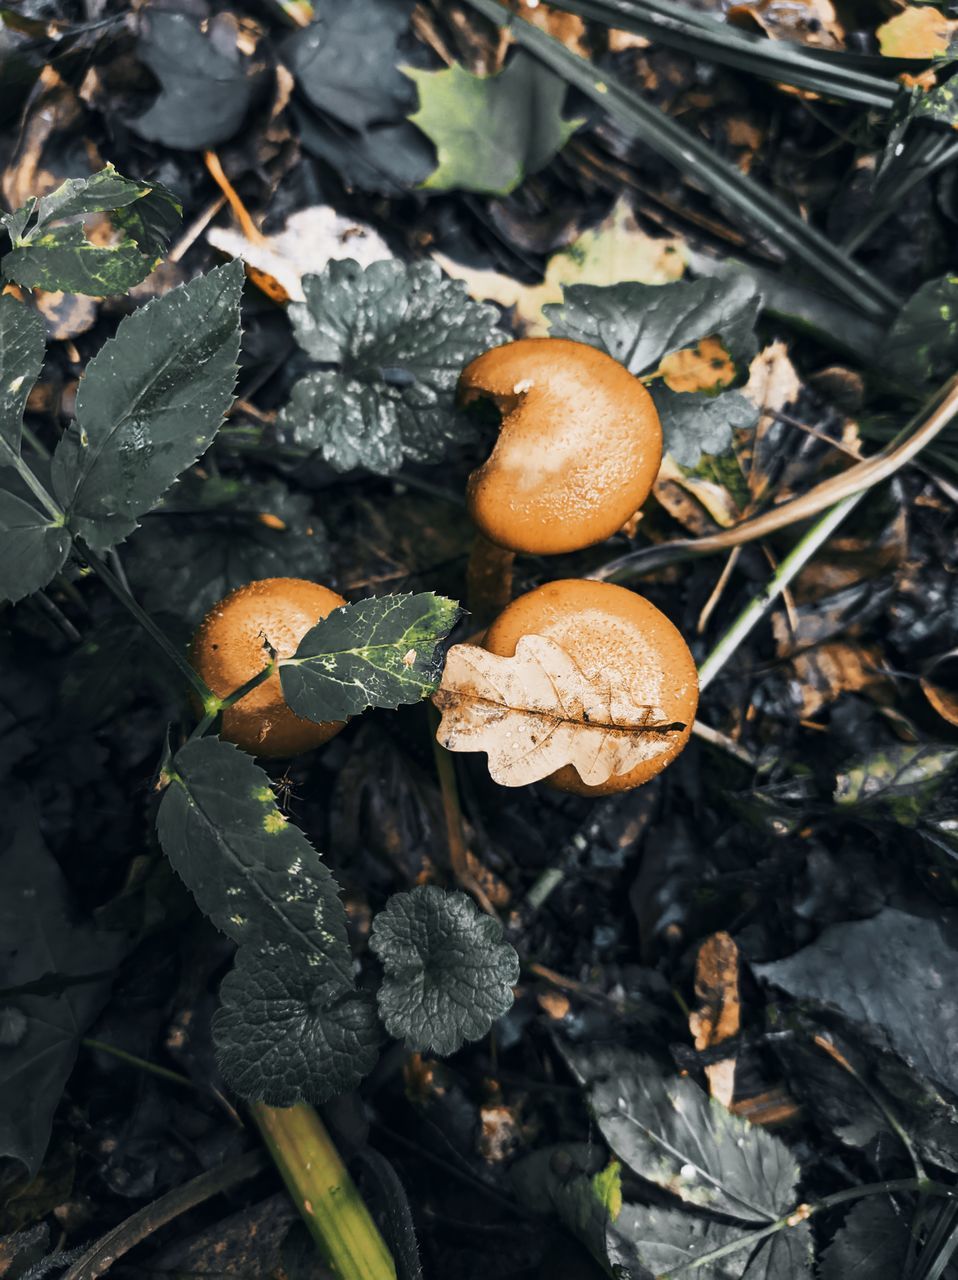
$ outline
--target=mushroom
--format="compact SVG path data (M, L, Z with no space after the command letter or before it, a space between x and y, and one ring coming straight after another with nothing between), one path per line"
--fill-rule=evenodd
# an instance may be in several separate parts
M665 724L683 726L664 733L650 732L643 743L643 759L627 773L612 776L604 784L588 787L571 764L559 769L547 779L558 788L584 795L605 795L634 788L648 781L676 758L690 737L698 700L696 664L681 634L666 616L642 596L620 586L588 580L555 580L517 598L496 618L484 636L483 648L502 657L513 657L521 637L533 635L551 639L566 652L589 680L613 670L624 678L636 703L659 709Z
M584 343L558 338L527 338L488 351L466 366L459 380L459 400L464 406L484 398L492 401L502 415L499 435L489 458L469 476L467 506L481 536L499 552L486 551L485 560L511 570L512 553L557 554L581 549L609 538L637 511L649 493L662 461L662 432L656 408L644 385L611 356ZM473 568L478 586L484 569L481 543Z
M317 583L297 578L267 578L250 583L233 591L210 610L196 632L191 645L191 658L194 668L217 698L226 698L259 674L271 662L271 649L278 659L292 657L306 633L330 613L348 602L339 594ZM345 726L342 722L314 722L297 716L285 702L278 670L274 670L267 678L222 712L221 736L254 755L265 757L285 757L314 749L329 740Z

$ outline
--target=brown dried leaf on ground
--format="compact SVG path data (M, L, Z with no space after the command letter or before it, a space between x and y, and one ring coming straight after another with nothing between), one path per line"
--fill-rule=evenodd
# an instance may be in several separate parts
M699 949L696 966L695 988L697 1007L689 1014L689 1023L696 1050L701 1052L738 1036L741 1020L741 1009L739 991L739 953L737 945L727 932L719 932L706 939ZM735 1083L735 1058L731 1057L705 1067L711 1095L726 1106L731 1105Z
M441 685L433 700L443 715L436 738L447 750L488 753L490 776L502 786L519 786L546 778L565 765L572 765L587 785L598 785L629 771L664 748L670 736L686 726L665 720L662 710L641 701L641 692L630 690L620 673L611 670L590 681L562 648L550 639L532 635L520 639L514 658L499 657L473 645L455 645L449 652Z
M941 56L947 53L951 41L958 28L958 22L948 19L937 9L930 5L913 5L908 6L879 27L876 32L881 54L888 57L919 58Z
M861 692L879 686L884 680L880 668L880 656L876 651L852 642L835 640L795 654L791 662L794 679L789 686L800 699L797 712L800 719L808 720L825 707L835 702L841 694ZM786 630L787 624L783 616L776 616L773 623L777 640Z
M760 419L754 431L740 444L738 454L742 468L748 478L749 488L754 500L758 500L766 494L772 482L770 471L774 465L778 451L773 448L769 451L763 446L776 422L776 415L798 399L801 389L800 379L789 357L786 345L779 340L763 349L750 363L748 380L742 392L760 411Z
M718 338L710 336L702 339L693 347L680 350L667 355L661 362L657 371L672 391L681 392L713 391L729 385L735 379L735 367L726 349Z
M748 2L736 4L729 9L728 18L733 23L747 28L756 26L771 38L794 41L817 47L836 50L844 47L845 34L831 0L748 0Z

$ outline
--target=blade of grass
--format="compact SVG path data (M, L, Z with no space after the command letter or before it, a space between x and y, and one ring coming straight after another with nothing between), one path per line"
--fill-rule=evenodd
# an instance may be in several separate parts
M610 76L602 76L590 63L541 30L504 8L497 0L466 0L470 7L496 25L507 28L518 43L604 109L619 124L695 180L715 198L724 201L841 294L862 312L887 322L901 305L898 296L767 190L741 173L735 166L716 154L707 142L693 134Z

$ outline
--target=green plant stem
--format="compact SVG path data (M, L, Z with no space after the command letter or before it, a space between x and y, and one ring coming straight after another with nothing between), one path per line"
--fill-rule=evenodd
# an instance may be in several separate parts
M707 143L611 76L601 74L585 59L571 52L560 42L505 8L498 0L467 0L469 6L499 27L507 27L517 42L601 107L625 129L668 160L717 199L726 202L773 239L785 251L801 259L805 266L845 295L864 313L887 322L896 313L901 301L894 292L764 187L744 176L734 165L720 157Z
M780 564L778 569L760 593L752 599L698 669L700 692L707 687L796 575L839 526L845 517L864 496L864 490L846 497L829 510L812 526Z
M131 593L126 590L108 566L93 552L84 547L82 555L92 570L114 596L132 615L182 675L200 699L205 708L219 701L187 660L186 656L182 654L137 602Z
M253 1117L297 1207L311 1233L339 1280L396 1280L396 1267L391 1255L316 1110L305 1104L284 1108L274 1108L262 1103L253 1103L250 1108Z
M234 691L222 698L218 698L215 694L211 693L204 703L205 712L190 736L190 741L202 737L221 713L228 709L254 689L266 681L276 669L275 660L271 660L263 669Z
M725 1256L751 1247L777 1232L796 1226L819 1213L851 1201L875 1195L910 1192L958 1200L958 1187L926 1179L911 1178L890 1180L851 1188L833 1194L813 1203L799 1205L772 1223L747 1233L724 1245L657 1276L655 1280L672 1280L699 1270Z
M66 522L65 512L57 503L19 453L8 443L0 437L0 465L8 466L16 470L20 478L42 507L52 518L55 525L64 526Z
M187 1076L149 1061L103 1041L89 1037L83 1037L80 1043L85 1048L107 1054L131 1066L183 1087L196 1091L198 1087Z

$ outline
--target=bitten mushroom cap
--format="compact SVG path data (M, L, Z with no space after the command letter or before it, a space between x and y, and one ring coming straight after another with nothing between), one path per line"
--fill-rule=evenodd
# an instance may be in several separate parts
M490 541L515 551L542 554L569 552L600 542L615 533L641 506L655 480L662 458L662 432L655 405L643 385L611 356L585 344L560 338L527 338L490 350L468 364L459 380L461 404L488 397L503 414L499 435L489 459L470 476L466 498L475 524Z
M586 786L573 766L566 766L549 777L550 783L563 790L598 796L629 790L646 782L672 762L684 747L690 735L698 704L698 686L695 662L681 634L663 613L643 597L616 585L585 580L553 581L514 600L499 616L486 633L483 644L487 650L502 657L513 657L519 640L526 635L539 635L553 640L565 650L587 677L593 678L607 671L617 671L628 683L636 702L660 709L666 722L681 722L686 728L664 735L649 735L647 756L627 773L612 777L600 786Z
M269 578L248 583L229 594L208 613L193 638L190 656L195 669L216 696L226 697L260 672L269 660L265 642L281 657L293 657L304 635L320 620L347 602L338 593L318 584L297 578ZM254 755L265 757L284 757L314 749L329 740L344 727L342 722L316 723L295 715L284 699L279 675L278 670L223 713L221 736Z

